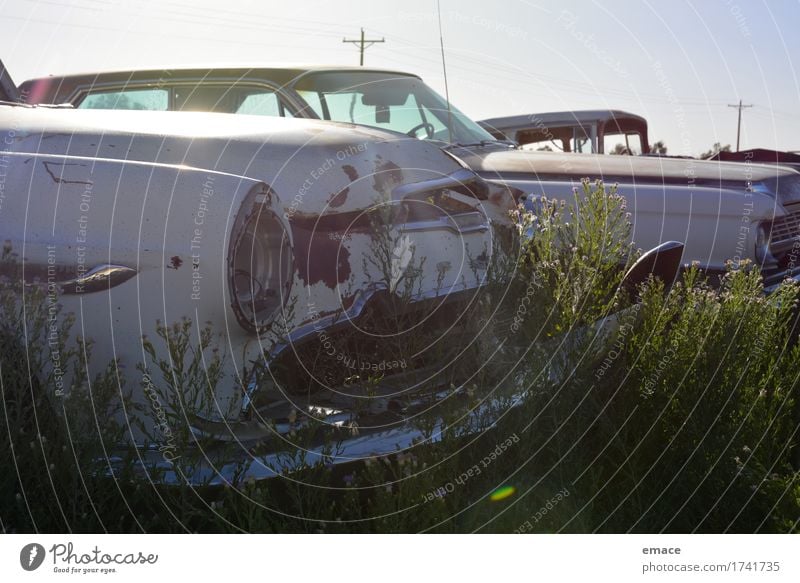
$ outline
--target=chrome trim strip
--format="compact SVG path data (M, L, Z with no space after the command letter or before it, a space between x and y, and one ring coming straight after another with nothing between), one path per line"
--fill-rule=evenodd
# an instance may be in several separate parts
M426 221L413 221L397 226L401 232L415 232L431 230L438 230L447 229L459 234L465 234L475 232L485 232L489 230L489 225L488 220L481 212L469 212L456 215L447 215ZM457 218L462 216L469 217L479 217L482 221L478 224L463 226L458 223Z
M94 267L90 270L79 277L59 283L63 294L69 295L90 293L107 290L118 285L123 283L136 275L137 271L129 267L111 264L107 264Z
M404 199L417 197L421 195L427 195L433 191L460 187L480 180L477 174L471 170L462 168L447 175L438 178L412 183L400 185L393 189L392 194L394 199Z

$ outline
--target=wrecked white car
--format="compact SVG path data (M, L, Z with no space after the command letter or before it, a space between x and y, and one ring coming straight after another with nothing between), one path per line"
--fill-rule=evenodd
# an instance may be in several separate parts
M21 86L31 103L68 103L78 108L129 108L214 111L331 120L385 129L439 144L458 157L483 178L520 189L528 196L527 206L535 211L534 200L541 196L569 199L583 177L619 184L618 192L626 197L633 227L632 240L644 250L671 240L685 242L683 263L696 261L710 273L724 273L727 261L749 260L761 267L769 290L787 277L800 278L800 174L790 168L772 165L723 163L684 159L525 151L507 141L499 140L459 112L412 74L360 68L240 68L197 68L132 71L49 77L27 81ZM638 140L642 153L648 146L645 119L622 112L583 112L579 132L568 127L561 145L567 150L600 152L601 137L608 133L626 135L630 149L637 150L632 141ZM535 114L487 120L501 128L503 134L525 141L541 130Z
M311 419L346 430L348 457L392 451L420 435L398 427L422 400L439 398L424 392L450 385L469 341L466 307L486 280L491 261L516 232L508 214L517 204L515 191L486 182L433 142L412 139L379 129L310 120L197 113L86 110L5 103L0 106L0 165L2 169L0 223L6 254L13 257L26 286L44 286L49 300L77 318L70 344L93 339L89 380L113 361L122 386L143 409L157 413L130 427L130 441L163 451L171 431L163 419L173 381L147 349L151 344L169 365L175 354L169 342L180 338L180 322L189 322L188 339L195 344L208 326L219 341L202 354L201 373L215 377L198 390L212 392L197 409L181 411L195 436L243 444L293 432ZM69 398L70 371L56 371L53 399ZM275 475L275 466L259 464L260 475ZM221 354L219 370L208 364ZM56 353L49 366L60 367Z

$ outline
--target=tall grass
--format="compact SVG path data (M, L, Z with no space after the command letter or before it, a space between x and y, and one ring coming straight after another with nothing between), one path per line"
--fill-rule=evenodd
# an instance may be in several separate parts
M789 283L765 298L757 270L746 264L728 272L720 287L712 288L697 267L689 268L671 289L652 279L641 286L635 299L620 291L622 268L635 260L623 199L602 184L585 182L570 201L539 200L536 213L519 215L522 231L533 225L536 235L524 245L510 276L498 277L484 289L474 317L483 335L476 374L436 410L447 428L434 443L421 444L399 454L345 465L304 464L295 472L260 482L240 479L225 487L159 486L135 470L135 451L109 464L108 452L126 433L112 421L114 409L126 403L112 366L92 382L85 378L85 354L62 346L64 362L75 372L69 399L54 399L38 389L54 381L37 375L46 360L47 299L41 290L24 290L12 278L0 289L3 409L0 423L0 525L5 532L422 532L797 532L800 513L800 483L792 459L798 443L798 378L800 351L791 330L798 289ZM150 343L150 362L141 366L169 390L158 398L173 399L177 412L212 391L219 365L209 329L201 347L190 346L187 323L162 328L170 354L162 354ZM479 431L466 431L464 413L481 405L494 413ZM180 416L172 418L184 449L192 449L191 435L181 431ZM196 364L204 352L212 351L210 374Z

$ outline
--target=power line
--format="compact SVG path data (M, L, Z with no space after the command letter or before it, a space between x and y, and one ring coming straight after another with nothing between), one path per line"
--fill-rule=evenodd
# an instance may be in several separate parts
M371 46L376 43L385 43L385 38L377 39L365 39L365 32L363 26L361 29L360 39L350 39L344 38L342 42L345 43L351 43L355 44L360 45L360 66L364 66L364 55L365 49Z
M739 152L740 148L740 136L742 116L742 110L745 108L750 108L754 106L752 104L744 105L743 106L742 101L740 98L738 105L732 104L728 104L728 107L738 108L737 140L736 141L736 151Z

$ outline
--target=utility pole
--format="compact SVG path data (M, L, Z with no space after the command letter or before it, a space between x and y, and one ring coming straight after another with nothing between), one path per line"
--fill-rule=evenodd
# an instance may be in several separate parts
M376 43L385 43L385 38L377 39L365 39L365 32L363 28L361 29L360 39L343 39L343 43L350 43L360 45L360 66L364 66L364 55L365 49L371 46Z
M738 118L737 133L736 148L736 152L739 152L740 148L740 138L742 115L742 109L754 107L752 104L744 105L743 106L741 98L737 105L728 104L728 107L738 108Z

